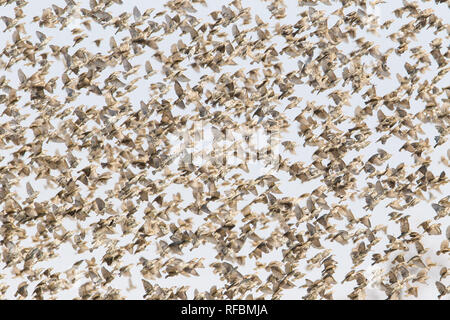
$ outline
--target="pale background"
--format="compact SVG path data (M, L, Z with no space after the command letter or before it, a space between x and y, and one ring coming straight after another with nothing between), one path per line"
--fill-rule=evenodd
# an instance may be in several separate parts
M334 277L339 283L334 290L334 299L346 299L356 283L340 283L351 267L350 252L354 244L343 246L334 242L323 242L324 246L332 250L339 264ZM192 297L193 289L207 290L213 285L219 286L225 284L208 268L198 270L201 276L188 278L180 276L154 281L163 287L187 285L191 287L187 296ZM51 266L54 270L62 272L70 268L75 261L92 257L101 258L106 250L102 248L76 256L70 244L62 243L58 257L46 262L39 262L37 266L43 268ZM413 164L413 159L407 151L397 152L404 142L394 137L384 146L379 143L373 143L359 152L365 161L376 152L380 147L394 155L387 161L392 168L403 162L407 165ZM85 32L89 37L69 50L71 54L84 45L91 52L108 52L112 27L105 30L93 22L91 31ZM430 204L450 193L450 186L441 187L442 194L433 192L435 200L428 202L424 201L404 212L410 215L411 228L423 232L416 226L423 221L433 218L435 213ZM393 79L382 81L374 77L372 81L376 86L379 97L399 86L395 74L407 75L403 65L406 60L392 53L388 62ZM319 179L303 184L299 180L289 182L289 176L283 171L276 174L281 180L279 188L285 196L294 197L313 190L320 185ZM25 27L33 42L38 42L34 31L39 30L52 38L52 43L72 46L70 27L63 30L43 28L38 30L37 24L26 23ZM314 148L303 146L303 140L296 135L298 125L294 123L283 140L292 140L298 143L297 154L282 153L291 162L298 161L309 162ZM122 6L114 5L109 9L111 14L118 15L126 10L131 16L133 22L132 11L135 5L143 12L149 8L155 8L154 13L164 9L164 1L150 1L126 0ZM41 192L35 201L48 201L60 190L47 187L45 181L31 175L22 181L16 190L18 194L26 194L25 183L30 182L34 189ZM388 19L396 19L388 32L394 31L412 19L397 19L392 13L401 1L389 1L371 10L381 23ZM137 288L127 292L128 281L124 277L115 279L110 285L121 290L128 299L141 299L144 292L138 268L132 268L133 282ZM430 249L426 256L430 256L440 266L449 265L448 256L434 257L432 253L438 249L449 221L448 217L440 220L443 234L439 236L424 236L424 245ZM33 16L41 15L43 9L52 5L65 6L64 0L31 0L24 10L27 16L26 21L30 21ZM269 30L279 21L270 18L270 13L266 8L269 2L241 0L243 7L252 7L252 16L257 14L270 25ZM205 257L205 266L214 261L215 251L211 244L202 246L192 251L185 250L181 259L188 261L197 257ZM357 34L378 44L382 53L394 45L386 31L379 29L379 38L362 30ZM421 285L420 298L436 298L438 293L434 283L439 277L439 266L430 271L428 285ZM300 85L294 95L303 97L302 107L309 99L321 104L330 104L327 94L312 95L307 85ZM431 171L436 175L447 169L440 161L441 156L445 156L449 146L448 142L433 150ZM194 5L198 12L192 15L205 21L211 21L210 11L220 10L225 1L207 1L208 7ZM383 200L371 214L372 226L388 223L387 214L393 210L384 206L391 200ZM5 274L0 283L11 285L6 296L13 299L17 284L24 279L11 276L10 268L3 269L4 263L0 261L0 274ZM148 80L136 82L139 87L129 96L138 111L140 100L148 101ZM0 70L0 76L5 74L13 87L18 87L17 71L19 66L28 77L34 68L26 66L22 63L7 70ZM371 254L377 252L382 253L387 239L383 239L369 254L359 269L365 269L368 279L382 264L371 267ZM450 12L446 4L437 5L430 1L419 3L421 8L433 8L436 14L445 21L450 21ZM287 16L282 22L293 24L300 18L296 15L302 11L294 0L286 0ZM72 105L104 105L104 98L92 94L87 96L82 93ZM134 256L128 254L122 259L127 263L136 263L141 256L150 259L156 256L155 245L149 245L147 249ZM181 192L184 201L181 207L187 206L193 200L191 191L177 185L167 188L167 200L172 192ZM429 52L427 44L435 37L431 29L417 34L417 40L410 47L421 45ZM364 198L348 203L355 216L360 217L366 214ZM47 142L44 149L47 154L52 155L56 153L65 154L66 146L61 143ZM81 278L71 289L60 293L57 297L61 299L70 299L77 296L79 286L87 280ZM170 54L170 45L179 40L176 33L164 37L159 46L162 51ZM134 65L150 60L155 71L161 66L150 53L129 60ZM284 290L284 299L300 299L307 291L303 288ZM247 71L257 67L244 60L235 59L239 66L224 68L223 72L233 72L242 67ZM269 169L258 163L249 166L250 170L248 177L258 177ZM12 158L11 154L19 148L11 143L12 148L0 151L2 158L0 166L6 165ZM111 182L96 191L96 195L106 199L106 191L111 190L119 175L114 173ZM29 117L20 123L22 127L28 127L37 116L36 112L25 106L20 113L29 113ZM297 59L287 59L284 55L282 60L285 73L297 69ZM53 64L48 77L60 76L64 69L63 62L59 61ZM433 124L423 124L422 128L433 144L433 138L438 134ZM345 109L351 116L356 105L364 106L360 94L351 98L352 106ZM385 299L385 294L378 289L368 287L368 297L375 299ZM87 152L73 154L81 160L76 172L88 165ZM254 259L248 259L245 267L238 267L242 274L253 273ZM198 73L190 70L185 73L190 79L191 88L205 71ZM274 261L282 259L279 250L263 256L263 261ZM321 267L307 272L306 279L315 280L320 277ZM341 6L333 1L333 5L327 6L320 4L314 8L331 12ZM14 17L12 5L0 8L1 15ZM12 31L0 34L0 46L11 40ZM75 230L76 222L67 218L63 223L68 230ZM202 222L202 218L186 211L181 217L193 217L198 226ZM435 73L436 62L432 58L432 68L424 77L431 78ZM398 225L390 223L388 231L394 235L398 235ZM116 42L130 34L126 30L114 35ZM411 111L423 109L423 105L411 100ZM356 45L350 41L342 50L349 52L356 49ZM131 242L131 237L121 238L119 234L110 238L119 238L119 244ZM449 74L437 84L441 87L449 86ZM94 214L81 224L86 227L97 219ZM297 108L285 112L292 119L300 112ZM65 97L66 93L61 88L61 81L58 81L58 90L54 93ZM0 126L11 121L9 116L0 116ZM251 249L248 241L240 254L247 255ZM92 41L98 38L104 39L100 47L95 47ZM258 275L264 282L268 273L259 269ZM365 174L361 173L358 184L365 187ZM33 246L31 239L23 240L20 246ZM141 206L136 215L138 221L142 218L144 206ZM162 81L163 77L158 72L150 81ZM370 139L374 142L382 135L374 131ZM25 134L29 142L33 139L32 131L28 129ZM260 236L268 235L272 229L257 231ZM19 106L26 103L28 94L21 94L22 98ZM89 7L89 1L78 1L80 7ZM344 161L352 160L356 153L349 152ZM85 28L75 20L68 26ZM368 123L374 127L377 122L375 114ZM317 253L317 249L309 249L308 259ZM120 202L111 198L116 209L120 211ZM31 282L28 290L30 298L35 282ZM52 123L56 129L60 120L52 118ZM242 201L237 208L243 208L249 201ZM149 177L156 180L162 176L152 175L149 171ZM449 45L448 38L443 40L443 48ZM181 110L174 106L173 114L179 114ZM414 248L404 258L415 255ZM335 17L331 16L329 26L333 26ZM276 49L284 47L274 40ZM183 41L189 44L189 36L184 36ZM295 283L303 286L304 278ZM4 106L0 104L0 113L4 112ZM124 69L119 65L113 71ZM270 227L277 227L275 220ZM143 75L143 66L138 74ZM88 126L99 126L93 122ZM444 31L437 36L444 37ZM103 73L109 74L109 69ZM300 265L305 266L304 260Z

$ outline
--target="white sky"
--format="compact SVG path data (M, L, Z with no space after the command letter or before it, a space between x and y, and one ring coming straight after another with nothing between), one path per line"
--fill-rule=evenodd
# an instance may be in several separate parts
M77 49L84 47L91 52L108 53L112 28L102 29L96 22L91 23L93 30L84 32L88 37L74 47L70 30L75 27L86 28L76 19L64 30L38 27L31 19L53 4L64 7L64 0L29 1L25 9L25 28L32 42L38 41L34 31L43 31L53 44L70 46L69 52L73 54ZM163 287L187 285L191 287L187 296L192 297L194 288L200 291L208 290L213 285L220 286L224 284L208 265L215 260L216 251L209 243L190 251L186 249L180 257L185 261L200 257L204 258L205 269L198 269L199 277L179 276L151 281ZM357 37L364 37L380 46L381 53L395 45L387 36L412 19L397 19L392 13L401 1L390 1L378 5L372 12L379 20L380 24L389 19L395 19L389 31L378 29L378 37L360 29ZM438 292L433 283L439 278L440 266L449 266L448 256L433 256L444 237L449 221L447 217L440 220L443 235L437 236L424 236L423 244L430 249L425 257L430 256L438 266L430 270L428 283L421 286L419 298L436 298ZM356 282L340 284L351 267L350 251L355 244L343 246L335 242L324 241L324 246L332 251L338 263L335 278L339 284L335 286L333 294L335 299L346 299ZM381 147L393 155L387 162L392 169L399 164L414 165L414 160L407 151L398 151L405 141L392 137L385 146L376 142L382 133L373 132L369 145L358 152L364 162ZM35 264L37 268L52 267L55 271L63 272L71 267L75 261L96 257L99 261L105 252L105 247L77 255L69 243L63 243L58 251L59 255L53 259ZM159 69L162 65L154 59L152 51L129 60L132 65L143 64L149 59L157 73L149 80L140 80L135 84L139 87L128 96L134 108L139 111L140 100L149 101L149 83L164 81ZM420 223L436 215L430 204L450 194L450 185L441 187L442 195L432 191L433 201L421 201L418 205L403 212L410 216L410 227L421 233ZM380 97L399 85L395 74L407 75L404 65L406 58L391 54L388 64L392 75L391 79L380 80L374 76L372 80ZM303 184L298 180L290 181L287 173L279 172L281 196L296 197L313 190L321 185L320 178ZM290 163L297 161L310 163L315 148L303 146L303 140L297 136L298 124L293 122L288 132L283 134L282 141L288 140L297 141L296 154L283 153ZM25 185L28 181L39 194L35 202L50 201L61 189L46 186L46 182L33 174L22 179L19 186L13 189L20 195L26 194ZM310 249L305 260L299 263L299 269L307 275L297 283L297 287L284 292L283 299L300 299L307 292L302 286L305 278L312 280L319 279L322 268L307 271L305 261L317 254L318 250ZM110 285L121 290L128 299L141 299L144 292L141 282L140 266L131 268L136 289L127 292L128 280L124 277L116 277ZM135 5L143 12L149 8L155 8L154 13L164 9L164 1L138 1L126 0L122 6L114 5L108 11L116 17L123 12L131 14ZM371 216L372 226L388 223L388 232L394 235L399 234L398 225L388 221L388 215L392 210L385 206L393 199L386 199L377 205ZM251 7L251 16L258 15L269 24L268 30L273 30L277 20L270 18L270 13L266 7L270 2L241 0L243 7ZM312 94L309 85L295 86L295 95L303 98L301 105L306 107L306 101L315 101L319 104L331 105L326 93ZM17 286L25 279L12 276L11 267L4 268L4 262L0 262L0 274L5 275L0 284L10 285L5 297L13 299ZM447 156L449 141L435 148L431 156L432 164L429 169L436 175L448 170L440 160L442 156ZM0 76L5 75L12 87L19 87L17 72L19 68L29 77L37 67L25 66L22 62L0 72ZM225 1L207 1L208 6L194 5L198 12L192 15L203 21L210 21L209 12L220 10ZM25 129L38 117L38 113L25 104L29 95L21 92L22 98L18 104L20 113L30 115L20 123ZM371 251L358 269L365 270L368 278L381 264L371 267L371 254L384 252L387 239L383 239ZM112 189L120 176L114 173L109 183L96 189L95 196L110 200L116 210L120 211L120 201L108 197L107 191ZM105 102L103 97L92 94L87 96L84 91L70 106L103 106ZM149 260L158 257L153 243L139 254L123 256L124 265L137 263L142 256ZM166 190L166 201L174 192L181 192L183 200L181 207L186 207L193 199L191 191L178 185L169 185ZM294 24L299 18L298 14L302 11L294 0L285 0L288 16L281 22ZM438 5L429 1L419 3L421 8L433 8L436 14L445 21L450 21L450 12L445 4ZM428 43L436 37L430 29L417 34L416 40L408 47L421 46L429 52ZM47 142L42 151L49 155L66 154L67 148L64 143ZM367 214L363 208L366 204L363 198L346 202L356 218ZM77 296L79 286L87 280L82 277L68 290L59 292L56 297L60 299L70 299ZM11 148L0 149L0 167L7 165L12 158L12 153L21 147L10 144ZM164 37L159 46L166 54L170 53L170 46L180 38L177 32ZM238 66L223 68L222 72L233 73L242 67L247 71L259 67L237 58ZM297 60L284 55L280 57L285 73L298 69ZM245 178L255 178L269 170L264 165L256 163L249 166L250 172ZM60 77L65 68L61 59L52 65L47 78ZM77 172L89 164L87 151L72 153L81 161L73 173ZM428 137L434 146L434 137L438 134L432 123L421 125L426 134L420 138ZM344 110L353 116L355 107L364 105L360 93L351 96L352 106ZM190 78L191 87L207 72L187 70L185 75ZM255 260L249 257L245 266L240 266L239 271L243 274L254 273ZM204 223L204 216L196 216L188 211L181 213L181 218L192 218L197 226ZM281 250L276 250L262 257L264 262L281 260ZM385 299L385 294L378 289L368 288L368 298ZM320 4L314 8L331 13L341 5L332 0L333 5L327 6ZM12 30L0 34L0 47L11 41ZM13 4L1 8L1 15L14 17ZM267 236L278 225L275 219L268 230L256 230L261 237ZM66 218L63 223L67 230L76 231L76 221ZM411 100L411 114L423 109L423 103ZM340 48L346 53L357 49L357 45L351 41ZM119 240L118 245L129 243L130 237L121 237L120 232L110 238ZM80 224L87 228L99 218L94 214ZM436 72L436 64L433 59L432 67L422 79L431 79ZM139 225L142 220L145 205L140 205L135 215ZM284 112L288 118L293 119L299 114L298 107ZM14 123L12 118L5 115L0 117L0 126ZM60 79L54 95L63 97L67 94L61 88L62 83ZM113 35L117 43L129 34L126 30ZM372 130L377 124L376 113L366 121ZM104 77L97 79L99 83L113 71L123 70L122 65L107 70ZM441 88L450 85L448 73L437 85ZM366 174L362 173L358 178L358 186L366 186ZM239 254L245 256L252 250L248 241ZM349 152L344 159L347 163L357 156L357 152ZM34 247L30 238L19 243L23 247ZM275 37L272 43L279 51L284 45ZM448 47L449 42L442 31L438 36L443 38L443 48ZM268 275L267 271L259 270L258 275L263 282ZM53 116L51 123L56 129L62 121ZM250 196L238 204L239 211L249 202ZM28 129L25 135L29 143L33 138L32 130ZM97 49L92 41L99 38L105 39ZM30 297L37 282L31 281L28 290ZM89 1L78 1L80 8L89 7ZM148 176L152 179L162 179L160 174L153 175L149 169ZM415 248L405 254L405 260L415 255ZM172 111L175 116L184 112L175 106ZM92 121L86 124L88 128L101 127ZM85 240L89 243L92 235L89 231ZM190 36L183 36L183 41L188 44ZM83 197L89 193L85 186L82 192ZM332 16L328 22L331 27L335 22ZM6 107L0 103L0 115ZM407 172L414 172L418 168L408 168ZM81 272L87 267L84 263L80 267ZM336 200L330 196L328 204ZM283 111L285 104L276 109ZM145 74L142 67L138 75ZM230 33L231 26L223 31ZM7 57L3 56L2 61L7 63ZM128 131L131 137L135 136L134 132ZM119 124L125 119L117 119ZM34 231L30 227L29 236ZM384 113L390 114L385 107ZM188 107L185 112L194 109ZM258 209L264 211L264 205ZM99 168L98 173L105 171Z

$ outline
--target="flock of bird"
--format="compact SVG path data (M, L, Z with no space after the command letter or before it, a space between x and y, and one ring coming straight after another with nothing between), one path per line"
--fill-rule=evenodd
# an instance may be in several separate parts
M129 279L129 289L143 288L143 299L281 299L287 291L302 290L301 299L333 299L338 287L350 284L348 299L366 299L369 286L376 286L387 299L417 298L426 283L440 299L448 299L449 211L449 196L440 192L449 186L446 171L436 171L436 163L448 168L450 153L448 147L450 92L448 70L450 26L429 5L431 1L398 1L394 19L383 21L369 11L384 1L339 0L261 1L270 13L270 19L261 18L239 0L220 5L221 9L199 18L198 10L208 10L209 0L168 0L162 11L138 8L115 15L125 0L90 0L88 4L67 0L64 7L53 4L39 12L27 23L25 12L28 2L24 0L0 0L0 6L13 9L13 16L1 16L9 41L0 44L0 244L0 298L55 299L75 286L80 299L127 299L127 289L114 284L116 279ZM247 139L232 141L239 161L230 161L229 155L211 152L202 164L186 160L189 140L178 154L170 137L182 131L194 136L196 123L212 125L214 149L227 132L261 129L280 138L281 152L272 160L269 145L255 146ZM82 258L63 271L43 263L64 258L60 249L68 244ZM183 277L203 278L206 269L221 280L206 291L183 284ZM257 177L250 176L249 159L265 158L270 169ZM206 246L217 252L213 261L197 254L191 260L184 257ZM64 38L65 45L59 45L48 30L70 31L72 38ZM388 31L387 49L366 38L377 37ZM110 32L110 39L95 38L94 25ZM178 276L182 285L166 286L160 280ZM420 32L429 32L426 45L414 45ZM67 148L52 155L46 147L51 142ZM284 180L296 186L296 196L286 195ZM440 246L428 248L424 238L439 238ZM432 217L422 219L418 205L425 205ZM434 0L435 7L449 10L449 1ZM375 280L364 268L381 266ZM401 154L412 163L389 164ZM294 10L298 20L287 24L285 17ZM45 199L40 183L55 191ZM338 247L350 247L349 255L341 258ZM388 93L380 94L379 84L389 83ZM101 105L89 104L92 97L103 99ZM385 223L374 224L376 208L383 207L376 218ZM312 150L312 157L300 157L306 149ZM445 257L446 263L439 263L429 257ZM324 105L308 97L312 95L325 100ZM310 189L301 187L315 181L318 186ZM400 141L400 148L393 153L387 152ZM433 154L444 149L441 160ZM10 278L21 280L13 287ZM135 94L142 87L147 95ZM337 10L321 10L334 5ZM336 270L349 267L341 275ZM184 191L170 192L175 186ZM436 280L428 274L438 272Z

